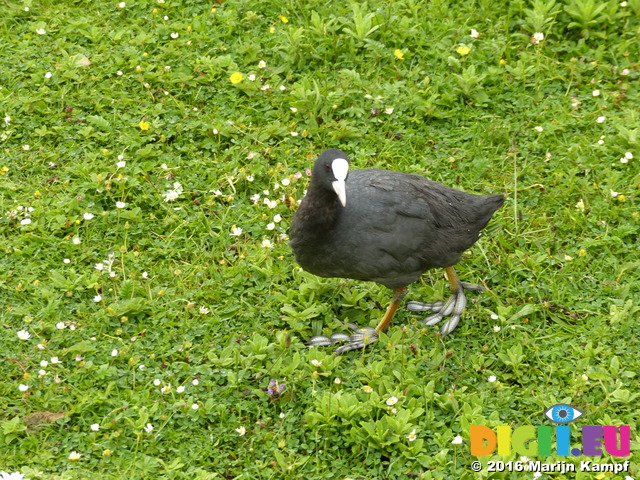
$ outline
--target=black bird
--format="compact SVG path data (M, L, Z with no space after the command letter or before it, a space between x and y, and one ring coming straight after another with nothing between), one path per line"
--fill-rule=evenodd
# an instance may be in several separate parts
M453 293L449 300L429 303L408 302L407 309L420 312L435 312L425 318L426 325L434 325L445 317L449 317L440 330L444 336L455 330L467 302L464 290L485 290L482 286L460 282L453 267L464 253L478 240L480 231L487 225L494 212L503 205L504 195L474 195L459 191L417 175L377 169L349 170L349 159L340 149L330 149L323 152L315 162L309 187L293 219L290 230L290 244L297 261L305 270L321 277L338 277L377 282L393 290L392 302L376 329L348 324L355 333L350 336L342 333L312 337L306 345L325 346L342 341L349 342L335 350L338 354L362 348L378 339L378 333L385 330L405 295L407 286L419 279L422 273L433 268L444 268Z

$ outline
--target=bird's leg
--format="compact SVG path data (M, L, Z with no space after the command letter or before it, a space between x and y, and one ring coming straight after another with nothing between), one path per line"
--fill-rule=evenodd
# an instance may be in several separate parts
M328 346L338 342L349 342L335 349L337 355L353 350L361 349L374 342L377 341L380 332L384 331L391 322L394 315L406 293L406 288L402 287L394 290L392 300L384 316L375 329L371 327L360 327L350 322L346 324L355 332L351 335L340 333L333 334L331 337L321 336L314 336L305 344L309 346Z
M434 312L423 319L425 324L430 326L438 323L445 317L450 317L443 325L441 329L442 335L446 335L452 332L458 325L461 315L466 307L467 301L464 291L469 290L482 291L486 289L480 285L472 284L460 281L453 267L448 267L445 269L453 294L445 301L438 301L430 303L423 303L415 301L408 302L407 307L410 310L416 312L424 312L429 311Z

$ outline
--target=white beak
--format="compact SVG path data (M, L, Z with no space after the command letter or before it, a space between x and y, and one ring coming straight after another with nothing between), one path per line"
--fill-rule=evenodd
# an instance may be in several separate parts
M345 181L348 173L348 163L346 159L338 158L333 160L331 166L334 176L336 180L332 182L332 186L338 197L343 207L346 206L346 185Z

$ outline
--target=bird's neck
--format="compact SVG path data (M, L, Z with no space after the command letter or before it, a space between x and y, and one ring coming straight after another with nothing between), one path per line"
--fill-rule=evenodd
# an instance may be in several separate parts
M317 230L316 234L323 235L331 231L337 220L340 210L342 207L337 196L333 190L319 189L309 189L306 198L300 208L304 209L302 213L306 218L306 222L310 229Z

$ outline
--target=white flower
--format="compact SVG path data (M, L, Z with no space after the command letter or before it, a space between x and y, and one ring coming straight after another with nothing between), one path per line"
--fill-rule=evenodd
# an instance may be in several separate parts
M179 38L179 33L175 32L174 32L170 34L171 38L175 39Z
M258 65L258 68L262 68L261 69L266 67L266 62L262 60L261 60Z
M126 7L126 3L125 2L121 2L117 4L118 8L124 9Z
M57 356L53 356L55 357L51 357L50 362L52 364L61 364L61 362Z
M97 303L101 301L102 299L101 295L97 294L99 295L94 296L93 301Z
M81 241L80 237L77 237L77 236L72 239L72 243L75 245L79 245L81 242Z
M499 325L496 325L493 327L493 331L497 333L498 332L500 332L501 328Z
M625 1L620 2L619 6L623 8L627 7L628 3Z
M395 405L398 401L398 398L394 396L387 398L386 402L386 405L391 406Z
M49 364L50 363L46 360L43 360L40 362L40 366L43 367L43 368L48 366Z
M24 341L28 340L31 336L29 332L25 330L21 330L17 332L17 335L20 340L24 340Z
M95 423L89 426L91 430L96 432L99 431L100 427L101 426L97 423Z
M572 261L573 259L574 258L569 255L565 255L564 259L566 260L564 261Z
M111 355L112 357L116 357L118 354L119 353L117 349L113 349L111 352Z
M126 207L126 203L121 201L117 201L119 202L116 202L116 208L121 209L125 208Z
M322 365L322 361L317 360L312 358L311 363L314 367L318 367Z
M170 190L166 192L165 192L163 196L164 196L164 201L167 202L175 200L179 198L180 194L175 190Z
M59 322L55 325L58 330L62 330L66 328L67 328L66 324L63 322Z
M52 73L50 72L46 72L44 76L46 79L50 79L52 77Z
M267 230L273 230L275 227L275 223L271 222L272 223L268 223L266 227Z
M236 227L238 226L234 225L231 227L231 231L230 235L233 236L239 236L243 233L243 229L240 227Z
M415 441L417 438L416 433L416 429L413 429L406 438L411 442Z
M46 375L48 373L43 369L41 369L38 371L39 377L42 377Z
M29 388L29 386L24 384L20 384L18 387L19 391L24 392L26 392Z
M581 198L576 204L576 209L577 209L584 212L585 210L585 205L583 200Z
M198 410L200 408L199 404L195 403L194 404L193 403L191 407L192 409L193 410Z
M459 445L463 443L463 438L459 435L457 435L452 441L451 443L455 445Z
M605 116L601 116L596 119L597 124L598 123L603 123L605 120L606 119Z
M90 220L94 218L94 215L92 213L86 212L83 214L83 218L86 220Z
M171 389L171 385L170 384L163 386L160 390L160 391L162 394L166 394L170 393Z
M274 217L274 222L279 223L282 219L281 215L280 214L276 214Z
M148 279L148 272L144 271L141 275L143 279Z
M45 35L46 33L45 29L38 29L37 28L36 33L40 35Z
M83 455L75 451L73 451L69 454L68 459L69 461L74 462L79 461L82 456Z
M629 160L633 159L633 154L630 152L626 152L624 156L625 159Z
M185 387L183 386L179 386L176 388L176 392L179 393L183 393L185 391Z
M261 245L265 248L272 248L273 246L272 242L268 239L266 239L266 238L262 240Z
M290 184L290 179L288 178L284 178L281 182L282 185L285 186L291 185Z
M246 433L246 428L243 426L240 427L234 430L240 435L238 436L244 436Z
M116 165L118 169L119 168L124 168L126 165L126 161L122 160L123 161L118 161Z
M296 137L300 134L297 132L293 131L289 133L291 134L290 135L294 137Z
M299 110L295 107L290 107L290 109L292 113L295 113Z
M279 418L284 419L286 415L284 412L282 412L279 414Z
M394 108L392 107L387 107L385 110L385 114L390 115L394 112Z
M30 149L30 145L26 144L27 145L23 145L22 147L24 151L29 151Z
M490 318L494 320L500 319L498 318L500 317L496 314L491 314Z
M26 218L20 221L21 226L22 225L28 225L32 223L32 220L30 218Z
M256 75L254 74L249 74L247 78L251 81L255 81L256 77Z
M196 386L199 385L199 381L197 378L192 381L192 385Z
M205 306L201 306L199 309L199 313L205 315L210 313L210 310Z
M150 433L154 430L154 426L150 423L147 423L143 428L145 432Z
M497 381L497 379L495 375L492 375L488 377L488 381L491 383L493 383Z
M286 86L283 85L282 84L279 88L280 91L284 91L286 90Z
M610 190L610 194L612 198L614 198L618 196L619 194L620 196L620 192L617 192L611 189Z
M124 73L120 70L119 69L116 73L118 76L122 76L123 74Z
M162 382L158 379L154 379L153 383L155 386L159 386L161 383Z
M252 182L254 181L254 176L252 175L247 175L246 178L247 181Z
M596 97L600 95L600 91L597 89L592 91L592 96Z
M480 35L478 31L474 29L471 29L470 36L471 37L476 39L479 38Z
M537 32L533 34L532 39L532 43L537 44L543 41L544 39L544 34L540 32Z
M6 116L4 119L4 120L7 126L8 125L9 125L11 121L11 117L10 116Z

